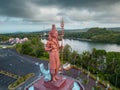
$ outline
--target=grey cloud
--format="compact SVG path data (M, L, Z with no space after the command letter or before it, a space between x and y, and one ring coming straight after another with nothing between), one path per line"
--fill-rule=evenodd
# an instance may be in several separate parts
M97 22L105 23L109 23L111 19L111 23L113 21L115 23L119 23L119 21L120 15L119 17L120 11L113 11L116 9L113 7L115 4L119 4L116 7L120 5L120 0L0 0L0 16L13 17L19 18L23 18L25 20L23 20L24 22L37 23L46 23L48 20L48 22L52 20L52 18L55 23L55 19L53 19L54 17L57 16L64 16L66 21L66 22L79 21L88 21L93 20ZM60 11L54 14L43 13L36 11L35 8L30 7L33 5L39 8L45 8L54 7L58 9ZM87 9L88 13L81 12ZM36 16L37 15L40 17L35 18ZM53 17L51 16L48 15L53 15ZM51 11L50 13L52 13ZM44 15L45 14L47 15Z
M2 16L15 17L20 17L24 18L27 17L31 17L31 11L29 10L29 6L27 4L27 0L1 0L0 3L0 15Z
M76 8L81 9L83 8L92 9L90 8L95 9L98 7L108 6L113 4L119 2L119 0L31 0L32 2L38 5L45 6L56 6L62 8Z
M111 17L116 17L116 14L118 13L114 12L115 9L111 6L113 6L118 3L120 3L120 0L31 0L31 2L39 6L47 7L52 6L54 6L60 9L61 10L63 11L57 15L67 16L72 20L74 20L79 21L77 20L83 21L90 20L94 20L98 22L103 20L103 21L107 20L106 22L112 18L106 19L105 18L109 17L113 16ZM82 18L81 15L78 13L81 12L83 10L87 10L91 13L94 12L95 14L92 18L91 14L89 17L89 15L85 18L84 19L84 14ZM76 9L76 10L75 14L74 11L72 10ZM70 12L73 12L71 16ZM79 16L76 16L77 15ZM97 19L98 18L100 19Z

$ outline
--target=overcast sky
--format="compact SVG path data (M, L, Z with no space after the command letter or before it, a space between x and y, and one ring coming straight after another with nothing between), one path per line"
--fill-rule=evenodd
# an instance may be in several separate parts
M99 27L119 27L120 25L120 0L0 0L0 32L15 32L26 31L24 32L31 31L39 31L43 29L51 28L52 23L53 24L56 24L57 27L60 27L60 20L62 16L63 16L65 24L65 28L67 29L80 28Z

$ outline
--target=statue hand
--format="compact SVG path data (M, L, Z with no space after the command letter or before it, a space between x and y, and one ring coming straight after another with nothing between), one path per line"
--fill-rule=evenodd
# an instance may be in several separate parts
M46 47L45 50L46 51L51 51L53 49L51 48Z
M65 46L60 46L60 49L63 49L64 47Z

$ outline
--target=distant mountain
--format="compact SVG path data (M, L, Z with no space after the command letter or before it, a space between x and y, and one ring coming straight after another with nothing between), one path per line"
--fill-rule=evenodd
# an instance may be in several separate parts
M120 31L120 27L115 27L111 28L107 28L107 30L109 30Z
M25 31L20 30L22 31L12 32L8 32L0 33L1 34L9 34L16 33L14 34L25 33L29 33L42 32L48 32L52 29L49 28L46 28L45 30L31 31L27 31L23 30ZM84 28L82 29L65 29L65 32L86 32L91 28ZM120 31L120 27L116 27L110 28L109 27L105 29L115 31ZM59 32L60 30L61 32L61 28L57 28Z
M64 31L68 31L79 32L85 32L89 30L90 29L92 28L84 28L82 29L67 29ZM111 28L105 28L108 30L116 31L120 31L120 27L115 27ZM92 27L95 28L100 28L98 27Z
M64 31L76 32L86 32L90 29L92 28L84 28L82 29L67 29ZM105 29L115 31L120 31L120 27L116 27L110 28L109 27ZM93 28L94 28L94 27L93 26ZM97 28L97 27L96 26L96 28ZM99 28L99 27L98 26L98 28Z
M68 32L86 32L91 28L85 28L81 29L66 29L63 31ZM28 33L30 33L41 32L45 33L44 32L48 33L51 29L47 28L48 29L38 31L34 31ZM112 28L105 28L108 30L116 31L120 31L120 27L116 27ZM14 32L17 33L27 33L29 32ZM61 31L61 28L57 28L58 31Z
M66 32L84 32L88 31L88 28L84 28L86 29L65 29Z

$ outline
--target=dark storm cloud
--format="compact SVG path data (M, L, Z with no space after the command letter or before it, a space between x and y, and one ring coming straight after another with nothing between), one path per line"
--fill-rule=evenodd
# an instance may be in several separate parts
M31 11L30 12L29 8L27 4L27 0L1 0L0 3L0 15L2 16L15 17L21 17L19 18L24 17L22 18L27 17L31 17L31 13L30 15Z
M119 2L119 0L1 0L0 3L0 14L3 15L15 17L31 17L32 12L31 11L28 5L29 2L36 4L36 5L45 7L54 6L64 9L70 8L85 9L83 8L90 9L97 9L99 7L108 7L113 4Z
M99 22L105 22L105 23L111 20L111 22L113 21L117 23L119 22L116 20L119 20L120 16L119 17L120 11L116 9L120 8L118 6L120 6L120 0L0 0L0 16L10 17L23 18L24 20L22 21L35 22L39 22L41 23L49 20L50 21L54 19L51 16L53 15L53 17L60 16L64 16L66 17L68 21L77 21L81 20L82 21L93 20ZM51 11L51 7L53 7L57 9L55 13L52 12ZM114 7L115 4L118 4L115 8ZM47 11L44 11L44 7L45 9ZM50 13L46 13L47 12L48 12ZM87 11L84 11L85 10ZM116 16L117 15L119 16Z
M31 0L32 2L38 5L47 6L54 6L62 8L66 9L64 8L75 8L80 9L84 8L91 9L96 9L98 7L106 7L107 5L107 7L114 4L115 3L119 2L120 0Z

